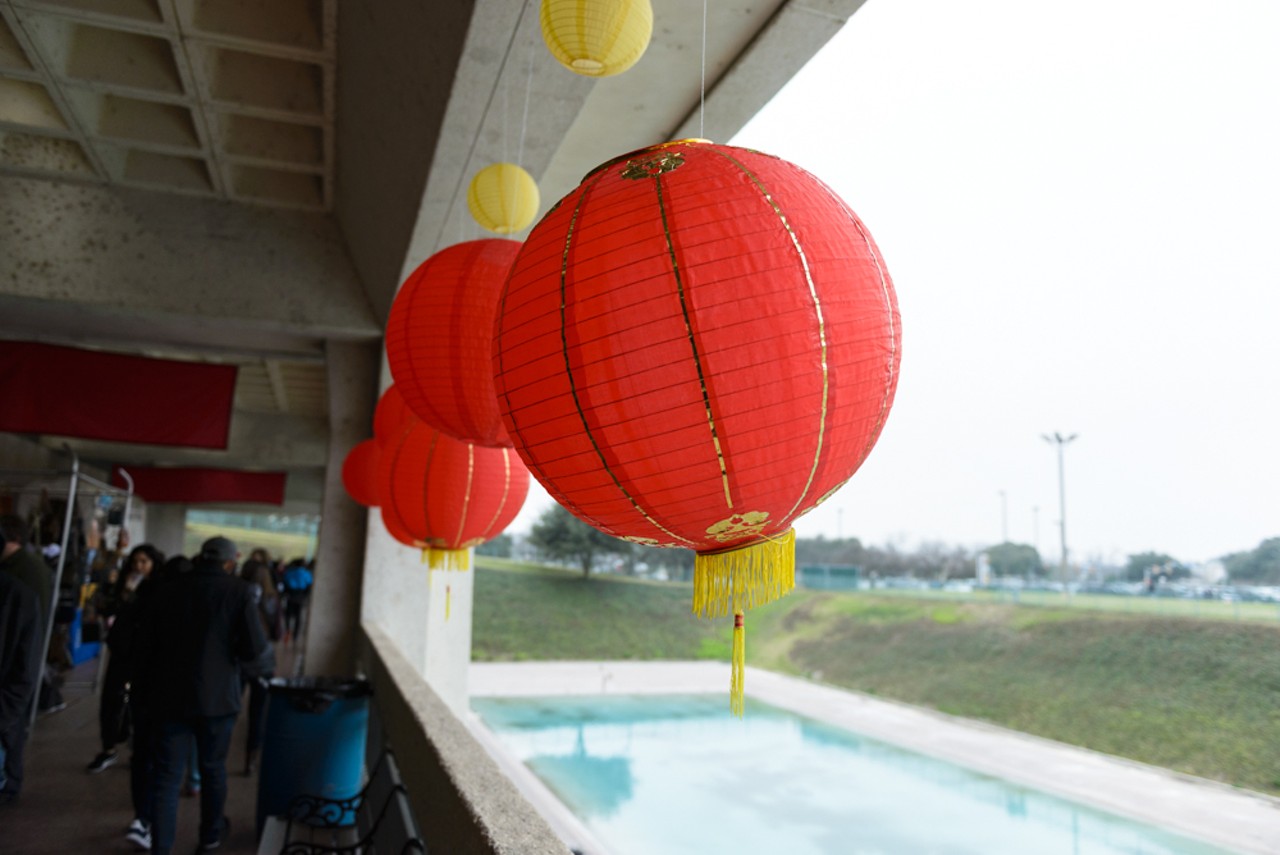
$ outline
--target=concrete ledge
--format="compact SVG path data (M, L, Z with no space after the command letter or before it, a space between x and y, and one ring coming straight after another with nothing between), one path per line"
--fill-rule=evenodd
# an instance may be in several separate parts
M565 855L568 849L505 776L484 749L399 652L394 643L378 628L364 623L361 665L374 687L374 699L389 743L394 747L417 820L430 851L466 855Z

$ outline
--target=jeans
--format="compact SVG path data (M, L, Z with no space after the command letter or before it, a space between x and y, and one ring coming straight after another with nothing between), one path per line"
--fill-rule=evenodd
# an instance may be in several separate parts
M156 722L153 742L155 746L154 819L152 833L152 855L169 855L174 844L180 785L193 740L198 754L202 782L201 793L200 843L207 843L218 839L226 825L224 810L227 792L226 760L237 715L164 719Z
M110 752L119 744L128 740L130 735L130 711L127 698L125 666L112 657L108 662L100 700L99 721L102 748L103 752Z
M151 734L152 724L147 710L136 708L132 710L133 732L133 749L130 768L131 778L131 796L133 803L135 817L149 824L154 821L154 792L153 781L155 764L154 760L155 740Z
M258 679L241 677L242 688L247 688L249 694L247 707L248 723L246 742L246 756L256 753L261 747L264 741L265 719L265 713L268 694L267 686ZM270 678L271 674L266 674L263 679Z
M0 775L5 781L0 791L14 795L18 794L22 788L25 745L28 733L27 706L20 717L11 724L7 732L0 732L0 757L2 757L3 771Z

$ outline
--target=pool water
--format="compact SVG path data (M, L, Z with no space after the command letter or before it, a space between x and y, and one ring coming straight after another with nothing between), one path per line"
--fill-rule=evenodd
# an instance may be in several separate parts
M722 696L599 696L472 700L472 707L512 754L527 765L614 855L715 855L814 855L818 853L918 855L1028 855L1116 853L1143 855L1224 853L1216 847L871 739L749 700L744 720L732 718Z

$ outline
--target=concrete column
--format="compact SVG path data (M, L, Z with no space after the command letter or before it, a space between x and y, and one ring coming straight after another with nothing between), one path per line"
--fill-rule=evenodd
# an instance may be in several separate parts
M347 495L341 482L341 466L350 449L370 435L377 386L380 343L350 343L331 341L325 347L329 404L330 438L322 504L314 587L310 598L305 647L305 672L314 675L349 675L354 673L359 637L360 604L366 536L366 511Z
M365 571L362 608L362 621L380 628L419 675L425 674L427 625L431 607L431 592L428 582L428 568L421 561L420 552L397 542L385 531L378 508L369 510L368 532L365 551Z
M467 675L470 662L474 571L429 570L418 550L402 545L389 536L381 522L379 510L373 509L369 514L362 612L362 620L369 626L377 627L398 649L401 654L455 713L461 715L468 707Z
M187 506L183 504L146 504L146 526L142 536L134 536L134 543L149 542L168 557L184 554L184 537Z

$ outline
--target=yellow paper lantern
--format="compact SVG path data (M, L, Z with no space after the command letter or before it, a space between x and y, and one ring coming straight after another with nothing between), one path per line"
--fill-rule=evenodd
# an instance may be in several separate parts
M653 16L649 0L542 0L540 16L542 34L549 49L558 62L575 73L592 77L605 77L619 74L634 65L645 52L652 34Z
M468 206L473 216L482 227L498 234L509 234L523 230L533 222L539 206L539 192L536 182L523 168L511 163L497 163L482 169L472 180L468 194Z

